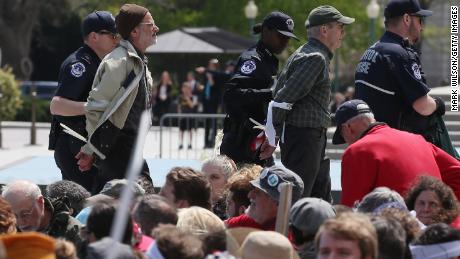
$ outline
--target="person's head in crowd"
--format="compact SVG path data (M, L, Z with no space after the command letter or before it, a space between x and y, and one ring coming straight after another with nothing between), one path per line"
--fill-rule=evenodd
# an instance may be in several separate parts
M414 241L421 233L421 226L418 220L414 217L407 211L395 208L387 208L382 210L377 214L383 217L395 220L401 224L404 229L406 233L406 243L407 245ZM406 250L406 254L410 251Z
M128 186L128 179L114 179L109 181L104 185L102 190L97 194L87 198L86 203L87 206L90 206L100 201L103 202L107 200L113 199L118 200L121 196L125 187ZM136 198L141 196L145 194L145 191L138 183L134 182L132 186L131 191L133 193L133 197L132 201L134 202Z
M342 15L337 9L331 6L327 5L323 5L315 8L310 12L305 22L305 26L307 31L308 38L313 38L323 43L331 52L335 52L336 49L339 49L346 34L345 30L345 26L353 23L356 19Z
M112 51L118 44L119 40L116 29L115 19L112 14L106 11L94 11L86 16L83 20L81 26L81 30L84 42L87 45L95 52L100 59Z
M205 255L209 255L218 252L222 252L226 251L226 248L227 244L226 240L227 235L225 230L222 230L218 231L210 232L201 237L203 244L202 248Z
M235 164L232 159L224 155L219 155L210 158L203 162L201 170L205 175L210 182L212 191L211 195L211 199L213 204L222 198L223 192L228 179L235 173L237 169Z
M123 39L130 41L135 48L143 54L148 47L156 43L157 39L157 34L159 29L156 25L154 20L151 14L147 8L134 4L125 4L121 6L118 14L115 19L117 30Z
M37 185L29 181L19 180L8 184L3 188L2 197L9 202L17 221L17 228L23 232L44 230L48 225L50 219L46 220L45 215L45 201L40 189Z
M358 212L367 213L372 213L381 206L385 204L392 203L396 203L400 204L400 207L407 209L405 203L404 198L397 192L386 187L377 187L371 192L364 196L362 200L358 203L356 207Z
M277 259L275 258L292 259L297 258L296 252L290 242L286 237L279 233L272 231L257 231L249 233L249 234L244 241L241 247L241 251L242 259Z
M106 200L102 202L98 202L92 206L91 211L88 217L86 227L86 238L88 243L92 243L102 239L109 236L118 206L117 201L113 200ZM127 223L125 231L123 236L122 241L125 244L131 245L132 234L133 227L131 218L129 216Z
M262 23L259 23L254 26L253 29L254 34L261 34L261 40L268 50L270 50L272 53L279 54L285 49L286 49L291 38L298 40L294 33L294 22L292 18L286 14L278 11L274 11L266 15Z
M329 258L333 258L339 254L347 254L349 259L376 259L378 254L378 241L375 229L367 216L359 213L343 213L334 218L326 220L320 228L315 238L316 249L318 253L317 257L318 259Z
M11 206L4 198L0 197L0 234L12 234L16 233L16 218Z
M228 74L233 74L235 70L237 63L235 60L228 60L225 65L225 72Z
M84 187L74 182L66 180L61 180L51 184L46 187L46 196L51 199L58 199L66 196L70 204L71 214L73 216L77 215L83 208L87 198L89 198L91 195Z
M458 202L456 197L451 188L443 183L441 180L428 176L421 176L414 184L412 188L408 192L406 196L406 203L409 210L415 210L416 216L423 224L428 225L443 222L449 225L460 213Z
M432 11L421 9L420 5L418 0L390 0L384 10L385 24L386 30L395 33L399 35L403 38L408 38L411 44L415 44L419 39L423 30L424 26L424 22L425 18L432 15Z
M284 167L275 165L271 167L265 168L263 170L258 178L250 182L255 188L249 192L248 196L250 200L250 204L246 214L257 223L262 225L276 218L280 195L280 190L279 186L284 183L292 183L292 203L296 202L302 195L304 186L302 179L296 174L290 170Z
M155 194L151 194L142 197L135 206L133 210L133 220L138 224L142 231L146 235L151 236L152 230L160 224L171 224L176 225L178 218L177 213L177 209L171 204L163 197Z
M353 208L349 207L345 205L339 204L334 204L333 207L336 213L336 215L338 215L342 213L351 212L353 212Z
M193 71L188 71L186 76L186 80L189 82L195 81L196 79L195 75Z
M357 141L361 136L364 131L368 128L370 124L375 122L374 116L369 106L363 101L358 99L354 99L343 103L337 108L334 119L337 126L332 140L333 144L342 144L346 143L351 144Z
M228 182L226 188L227 188L226 195L226 213L228 218L235 217L243 214L248 207L250 203L248 196L249 192L254 188L249 181L254 180L248 177L249 176L243 175L238 174L231 177Z
M326 220L330 218L334 218L336 215L335 211L331 204L321 199L315 198L302 198L292 205L289 216L289 224L293 239L294 242L300 251L307 256L313 257L316 253L314 249L314 239L319 228L323 223Z
M410 247L412 259L456 259L460 258L460 231L444 223L436 223L425 228L421 235L412 243Z
M166 181L159 194L164 197L178 208L186 208L192 206L197 206L209 209L211 208L211 185L204 175L205 174L188 167L173 167L166 176Z
M208 63L207 69L214 71L214 70L218 70L220 66L219 60L217 58L213 58L209 60Z
M420 236L412 243L415 245L428 245L460 240L460 230L454 228L444 223L436 223L431 225L424 229Z
M136 250L133 249L130 245L122 243L116 241L110 237L105 237L89 244L87 248L87 254L85 259L92 259L111 258L115 258L119 259L123 258L130 259L141 259L145 258Z
M263 167L259 165L255 164L244 164L240 166L238 170L234 175L242 175L247 177L251 179L252 180L257 179L261 173L263 169ZM231 181L230 178L229 181Z
M0 235L0 244L2 244L5 251L6 256L0 258L23 259L56 259L55 248L55 239L47 235L41 233L33 232L28 232L26 233L18 233L12 234Z
M150 176L145 174L140 174L135 182L143 188L145 192L144 195L151 194L155 194L155 187L152 180Z
M178 213L177 228L181 230L186 231L195 235L201 237L208 233L214 232L221 231L225 230L225 226L222 220L216 215L212 212L208 210L201 207L193 206L192 207L179 209Z
M58 238L55 242L55 249L56 259L78 259L77 254L77 252L76 248L74 244L62 238Z
M146 254L148 259L162 258L157 256L159 255L166 259L175 259L179 258L190 259L201 259L204 257L204 253L202 249L202 242L199 238L195 236L190 233L179 230L177 227L170 225L162 225L157 228L154 231L155 242L149 248Z
M406 251L406 233L404 229L400 223L394 219L375 215L371 217L371 221L376 231L378 239L378 259L403 259L405 255Z

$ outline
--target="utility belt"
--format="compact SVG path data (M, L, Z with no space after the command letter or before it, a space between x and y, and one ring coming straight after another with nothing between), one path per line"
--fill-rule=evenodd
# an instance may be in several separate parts
M48 149L51 150L55 150L57 141L60 135L63 134L68 135L63 130L62 126L59 124L62 123L64 124L76 132L83 136L87 136L85 125L85 121L81 120L81 116L68 118L60 117L59 119L54 116L53 115L49 136L49 144Z

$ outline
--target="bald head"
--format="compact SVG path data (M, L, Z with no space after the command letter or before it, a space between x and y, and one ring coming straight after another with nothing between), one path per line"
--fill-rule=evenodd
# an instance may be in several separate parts
M29 181L19 180L21 181L16 181L9 184L4 187L2 193L2 197L6 199L10 203L17 220L17 226L22 232L33 231L39 231L45 229L48 223L46 220L42 220L44 217L44 200L39 187L35 184Z
M2 197L8 200L12 198L18 197L24 198L35 199L41 196L41 192L40 188L36 184L29 181L22 180L18 180L10 183L3 187L2 193Z

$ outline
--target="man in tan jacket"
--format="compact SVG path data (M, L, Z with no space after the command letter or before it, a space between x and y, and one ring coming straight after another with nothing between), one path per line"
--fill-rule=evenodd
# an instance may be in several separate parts
M117 30L122 38L119 46L103 59L99 67L93 83L93 88L89 95L85 108L86 114L86 129L88 133L88 143L82 147L80 152L76 156L80 170L85 172L94 162L99 168L97 183L100 189L108 180L124 178L137 134L141 113L147 109L151 109L152 79L147 67L147 60L144 54L147 47L156 43L158 29L150 12L144 7L133 4L126 4L121 7L116 19ZM149 169L144 159L143 173L148 175Z

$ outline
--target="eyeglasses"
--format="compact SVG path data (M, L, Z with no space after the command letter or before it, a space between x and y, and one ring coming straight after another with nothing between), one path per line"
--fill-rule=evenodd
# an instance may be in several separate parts
M423 26L425 23L425 18L423 16L413 15L409 15L412 17L420 18L418 19L420 24L421 25Z
M151 22L142 22L138 24L143 25L148 25L149 27L153 27L155 24Z
M110 32L110 31L101 30L101 31L96 32L101 35L108 35L114 39L117 39L118 38L118 34Z

